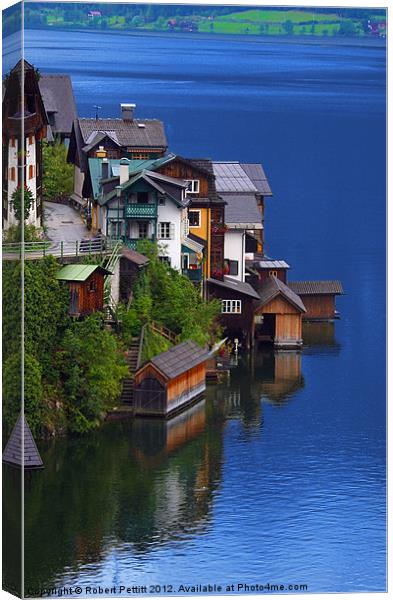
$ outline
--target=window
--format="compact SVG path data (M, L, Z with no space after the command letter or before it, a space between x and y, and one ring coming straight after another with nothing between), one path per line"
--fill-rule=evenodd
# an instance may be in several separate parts
M222 313L233 313L240 314L241 312L241 300L222 300Z
M201 215L200 210L190 210L189 213L189 227L200 227Z
M235 260L225 259L224 260L224 273L230 275L237 276L239 273L239 262Z
M28 179L30 179L34 178L34 167L33 165L29 165L28 172Z
M11 167L9 171L9 178L11 181L15 181L16 179L16 171L15 167Z
M167 256L160 256L158 257L160 261L168 264L169 267L171 264L171 258Z
M186 182L188 185L188 187L186 189L186 194L198 194L199 192L200 184L199 180L186 180Z
M142 204L147 204L148 202L148 192L137 192L137 203Z
M117 238L119 238L121 235L122 223L121 221L112 221L111 224L111 233L112 237Z
M158 201L159 205L161 206L165 206L165 197L163 196L159 196Z
M188 253L184 253L183 255L182 253L182 269L185 270L189 269L189 255Z
M148 223L146 222L142 222L138 223L138 235L139 239L146 239L148 236Z
M132 160L148 160L149 158L149 154L147 153L133 153L132 152L132 148L128 148L127 151L132 153Z
M269 273L269 277L273 277L271 276L277 277L277 271L275 270L270 270Z
M10 141L11 141L11 147L12 147L14 148L16 144L15 142L16 142L15 138L13 136Z
M91 292L95 292L97 291L97 287L96 282L97 281L93 280L89 282L88 291Z
M174 239L174 226L172 223L168 222L162 222L158 223L158 238L161 239Z

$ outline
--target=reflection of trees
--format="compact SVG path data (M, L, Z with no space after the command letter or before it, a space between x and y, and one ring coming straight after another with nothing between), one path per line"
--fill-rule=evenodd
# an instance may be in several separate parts
M3 588L14 594L21 595L21 558L22 554L21 539L21 522L22 514L21 493L22 473L20 469L13 467L9 465L3 464L3 505L2 509L3 515Z
M26 485L26 586L34 587L51 584L64 573L65 568L77 569L79 565L99 562L107 551L120 541L131 543L137 552L147 552L157 544L189 535L206 527L214 491L220 481L222 456L222 418L210 413L206 420L205 403L200 403L173 421L149 420L109 423L89 436L56 440L40 450L45 466L44 471L33 473Z

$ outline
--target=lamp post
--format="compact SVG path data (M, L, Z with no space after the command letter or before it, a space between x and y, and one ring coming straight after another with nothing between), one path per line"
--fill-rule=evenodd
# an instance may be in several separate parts
M122 186L120 185L119 185L115 187L116 191L117 199L118 203L117 226L117 238L120 239L120 199L122 190Z

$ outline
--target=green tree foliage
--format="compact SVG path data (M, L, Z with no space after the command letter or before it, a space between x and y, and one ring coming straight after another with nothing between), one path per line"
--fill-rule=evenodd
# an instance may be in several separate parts
M30 189L26 187L24 189L24 193L22 193L22 188L20 185L13 193L11 197L11 204L15 214L17 221L21 224L28 219L32 207L34 202L34 198L32 193Z
M72 164L67 163L67 147L57 139L53 145L46 142L43 143L43 192L46 200L56 200L59 196L63 196L71 194L73 189L74 171Z
M24 301L25 307L24 330L25 350L37 359L50 376L51 372L50 366L53 352L62 337L69 320L68 316L69 292L56 278L59 267L58 262L50 256L38 261L26 261L24 268ZM6 263L3 268L3 353L5 358L20 350L21 314L21 264L15 261Z
M180 336L181 340L192 339L202 345L212 341L216 338L217 330L215 321L220 311L220 304L217 300L206 302L201 297L199 289L194 286L189 279L185 277L175 270L170 268L165 262L159 260L157 253L157 245L145 241L140 243L138 250L145 254L149 259L148 265L139 281L135 291L135 298L132 305L141 321L146 322L154 320L164 325Z
M293 22L289 20L287 20L283 23L283 27L285 31L288 35L292 35L293 34L294 26Z
M104 328L101 315L94 314L81 321L76 321L66 332L61 347L57 355L57 363L68 404L67 408L69 416L69 427L72 432L82 433L96 427L103 418L106 410L113 407L121 392L121 381L128 373L128 368L117 339L114 334Z
M33 434L38 435L41 429L43 418L44 409L43 398L42 373L41 367L39 363L34 357L25 352L24 361L24 409L26 418ZM7 432L13 428L21 410L22 385L21 374L22 370L21 361L21 352L17 352L9 356L4 365L3 384L3 417Z
M338 31L338 34L342 36L353 36L357 34L357 29L355 25L352 21L346 20L340 24L340 27Z

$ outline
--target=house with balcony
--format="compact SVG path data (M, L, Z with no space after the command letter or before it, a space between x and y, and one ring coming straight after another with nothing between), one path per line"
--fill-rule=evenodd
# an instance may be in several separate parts
M158 242L159 256L177 270L182 270L182 245L187 243L188 223L187 208L190 200L186 197L187 181L169 177L157 172L144 169L140 170L127 157L115 162L103 158L97 163L92 163L90 173L97 173L101 168L101 178L93 177L95 198L94 202L97 207L97 225L100 232L109 238L120 239L132 250L136 249L139 241L146 239Z
M162 157L168 148L163 123L156 119L138 119L134 117L135 104L121 104L121 118L79 118L74 120L70 138L67 160L74 165L74 190L71 198L77 208L83 208L91 219L89 202L92 197L92 183L89 173L89 158L97 158L120 159L124 157L129 159L142 161Z

